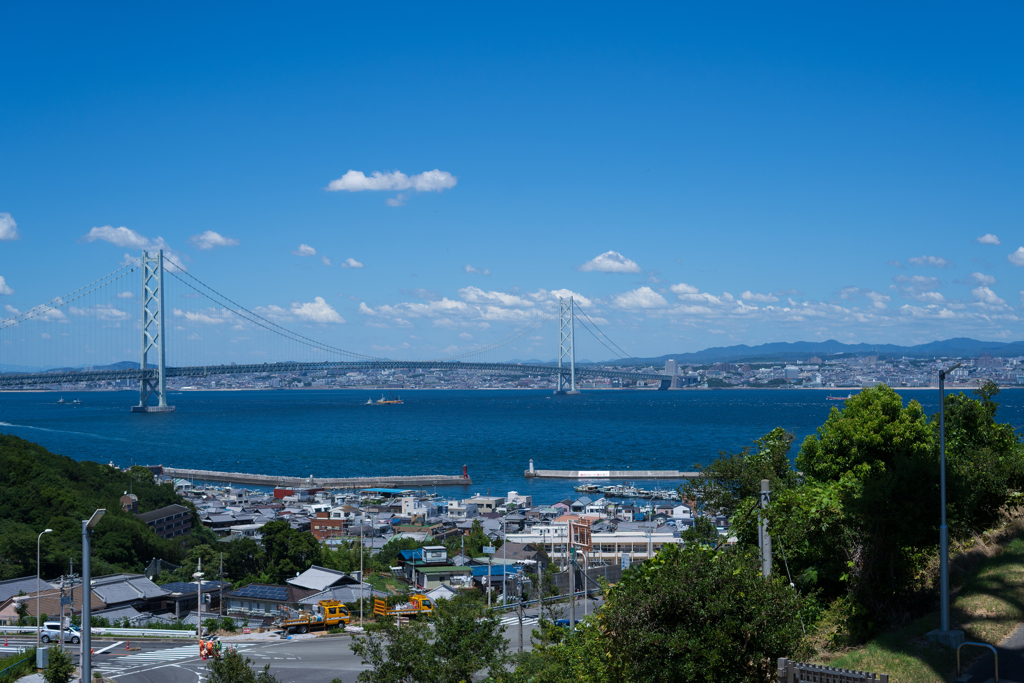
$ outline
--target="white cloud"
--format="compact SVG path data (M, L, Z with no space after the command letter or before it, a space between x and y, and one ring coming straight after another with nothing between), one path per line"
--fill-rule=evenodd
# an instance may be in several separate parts
M922 266L932 266L940 268L953 267L955 264L940 257L932 256L921 256L919 257L913 257L907 260L909 263Z
M490 271L486 268L482 270L468 264L462 269L468 274L480 274L488 276L490 275Z
M779 298L769 293L753 293L749 290L742 293L739 297L744 301L749 301L761 303L770 303L779 301Z
M364 264L350 257L338 265L342 268L364 268Z
M226 309L209 308L202 310L191 310L173 309L173 316L184 318L188 321L216 325L234 322L234 317L232 313Z
M200 234L190 237L188 241L196 248L202 250L208 250L217 247L221 247L236 246L240 244L240 240L223 236L213 230L208 230Z
M51 337L52 336L45 332L41 334L41 338L46 339L50 339Z
M579 270L586 272L625 273L639 273L643 271L638 264L630 259L615 251L608 251L581 265Z
M668 305L667 301L659 294L647 286L644 286L637 289L613 296L612 305L617 308L629 310L638 309L648 309L663 308Z
M978 272L970 273L969 277L975 282L980 285L984 285L986 286L990 285L995 284L996 278L990 275L985 274Z
M4 277L0 275L0 295L10 295L14 294L14 290L7 284Z
M979 237L975 240L980 244L991 245L1000 245L1001 243L999 239L996 235L992 234L986 234Z
M323 297L314 297L314 302L304 303L295 302L291 304L291 313L296 317L307 322L320 323L345 323L344 318L338 314L336 310L327 303Z
M471 286L457 290L461 298L469 303L482 304L487 304L516 307L533 307L534 303L516 295L493 291L485 291L476 287Z
M685 283L679 283L670 287L670 291L673 293L682 295L683 294L695 294L699 293L699 288L689 285Z
M94 227L80 239L87 242L104 241L120 247L152 251L161 250L165 251L165 268L170 271L184 270L184 259L182 255L170 248L166 241L161 237L151 239L123 226L115 228L110 225ZM125 264L129 263L139 258L125 253Z
M331 266L332 264L331 260L326 256L322 254L321 258L321 262L326 266Z
M472 340L474 339L473 335L469 334L470 333L463 332L458 335L461 339L468 340Z
M396 196L391 198L386 199L385 202L388 206L396 207L403 206L407 203L408 195L404 193L400 193Z
M317 252L314 248L306 244L300 244L298 248L290 253L294 255L305 257L315 256Z
M887 309L887 302L891 302L891 298L887 295L876 292L867 292L866 295L872 302L872 306L878 309Z
M200 340L203 338L197 334L193 332L189 334L186 338L188 340Z
M997 305L1001 305L1005 304L1005 301L999 297L988 287L983 286L971 290L974 297L980 301L988 304Z
M566 289L562 289L552 290L548 293L542 289L537 293L544 292L549 295L553 300L557 300L559 298L567 298L572 297L576 303L588 308L593 305L593 301L579 293ZM530 297L538 300L534 294L529 294Z
M125 299L129 299L134 298L134 294L132 292L128 291L124 291L117 294L117 298Z
M37 320L45 322L69 322L64 313L47 305L41 305L33 308L26 312L32 314L31 318ZM13 306L7 304L4 309L9 313L15 316L21 315L21 311Z
M18 239L20 236L17 230L17 224L9 212L0 212L0 241L8 241Z
M914 300L933 303L941 303L946 301L941 293L933 291L924 291L922 292L906 292L905 296Z
M118 321L131 319L132 316L126 312L116 308L110 304L97 304L88 308L78 308L74 306L69 306L68 311L73 315L87 317L94 317L100 320L107 321Z
M1024 247L1019 247L1015 252L1009 254L1007 258L1009 262L1015 266L1024 266Z
M439 192L454 187L457 183L457 178L447 171L434 170L409 176L399 171L395 171L387 173L374 172L368 177L361 171L349 170L341 178L331 181L326 189L330 191L346 191L350 192L373 191L391 191L414 190L418 192L429 191L435 191Z

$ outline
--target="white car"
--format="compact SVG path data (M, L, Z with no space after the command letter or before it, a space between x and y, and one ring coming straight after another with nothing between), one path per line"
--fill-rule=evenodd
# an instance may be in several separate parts
M60 639L61 627L59 622L44 622L43 627L40 633L40 639L43 643L58 642ZM64 642L69 642L73 644L80 644L80 635L76 627L72 626L64 630Z

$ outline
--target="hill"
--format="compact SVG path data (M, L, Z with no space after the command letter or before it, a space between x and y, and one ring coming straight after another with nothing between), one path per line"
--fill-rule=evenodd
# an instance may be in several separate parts
M885 356L924 358L937 357L977 357L985 353L1003 357L1024 355L1024 341L1006 342L982 341L966 338L954 338L911 346L889 344L847 344L833 340L766 343L758 346L740 345L721 347L714 347L691 353L668 354L657 357L620 361L616 364L635 365L638 361L648 364L659 365L670 359L692 364L745 361L781 361L803 359L816 355L824 358L841 354L864 355L874 354Z
M174 562L185 554L180 540L160 539L134 515L121 511L119 497L130 488L139 499L139 511L143 512L183 501L169 485L157 485L148 470L139 467L128 473L93 461L78 461L52 453L39 445L14 436L0 434L0 498L4 506L0 527L0 580L34 574L37 536L46 527L54 530L43 538L41 546L43 576L58 576L68 571L69 560L73 560L76 572L81 568L81 520L88 519L97 508L108 510L93 532L93 574L98 576L119 571L141 571L154 556Z

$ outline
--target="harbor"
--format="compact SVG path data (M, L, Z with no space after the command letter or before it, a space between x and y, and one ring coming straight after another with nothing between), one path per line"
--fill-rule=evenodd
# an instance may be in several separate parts
M204 482L249 485L267 487L348 489L409 486L416 487L461 485L466 486L473 484L464 466L462 475L426 475L332 478L302 477L176 468L158 465L148 467L156 475Z
M608 470L545 470L535 469L532 458L528 469L524 471L524 477L529 478L554 479L612 479L635 480L688 479L700 476L699 472L693 471L689 472L674 470L636 470L630 469Z

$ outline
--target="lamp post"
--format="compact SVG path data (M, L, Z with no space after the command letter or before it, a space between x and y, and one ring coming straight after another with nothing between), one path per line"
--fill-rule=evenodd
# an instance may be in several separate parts
M940 540L940 629L931 631L927 635L929 641L936 641L948 647L954 648L964 641L964 633L960 630L950 630L949 603L948 550L948 531L946 515L946 476L945 453L944 385L946 374L960 367L961 363L957 363L950 368L939 371L939 388L940 474L941 522L939 530Z
M363 619L364 601L363 586L365 582L364 576L363 557L364 542L363 539L364 527L363 520L361 520L360 529L360 628L363 629Z
M41 539L42 535L52 532L52 529L46 529L38 535L37 540L37 612L36 616L37 626L37 650L40 646L41 619L40 602L40 588L41 584L40 573L40 556Z
M91 584L91 531L99 522L105 514L105 509L97 509L88 520L82 520L82 592L83 596L82 607L82 631L81 642L82 646L81 669L83 683L91 683Z
M203 573L201 570L201 558L199 558L197 568L198 571L192 575L197 581L197 594L198 600L197 615L198 619L197 628L197 634L200 644L200 648L202 651L202 605L203 601L202 590L202 583Z

